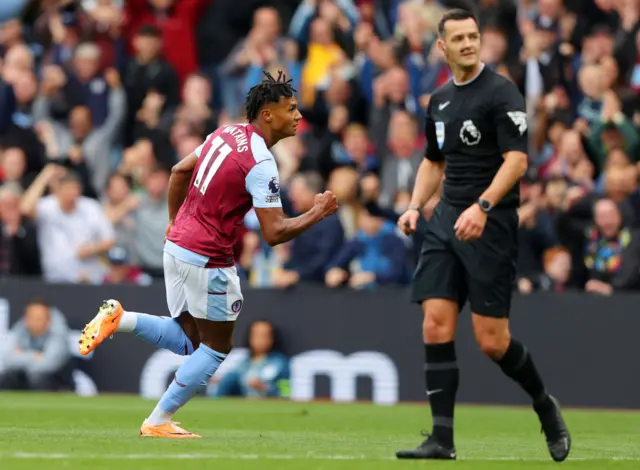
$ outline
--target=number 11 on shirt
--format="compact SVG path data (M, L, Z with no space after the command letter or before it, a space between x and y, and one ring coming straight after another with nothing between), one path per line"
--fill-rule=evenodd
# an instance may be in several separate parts
M193 185L200 190L200 193L204 195L213 177L229 154L232 152L232 149L219 135L213 139L212 144L201 164L199 168ZM207 172L207 168L214 154L218 154L214 162ZM204 181L202 181L204 175Z

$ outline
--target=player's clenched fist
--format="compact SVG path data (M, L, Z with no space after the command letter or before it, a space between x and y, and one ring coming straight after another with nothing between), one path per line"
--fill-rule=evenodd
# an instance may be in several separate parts
M411 208L413 209L409 209L399 218L398 223L399 228L407 235L414 233L417 229L417 224L420 217L420 213L417 209Z
M326 191L321 194L317 194L315 198L315 206L319 207L324 217L334 214L338 208L338 204L336 196L330 191Z

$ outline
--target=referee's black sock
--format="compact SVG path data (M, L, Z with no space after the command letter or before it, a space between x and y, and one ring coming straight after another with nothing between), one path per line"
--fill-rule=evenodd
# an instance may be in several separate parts
M427 393L431 408L433 424L432 436L442 445L450 449L454 447L453 430L453 424L455 401L459 380L459 372L456 357L454 341L446 343L432 344L425 344L425 369L427 389Z
M515 381L529 394L533 401L536 410L541 411L548 407L553 405L546 390L541 377L534 364L531 356L524 345L512 338L509 346L504 356L500 359L495 361L506 375Z

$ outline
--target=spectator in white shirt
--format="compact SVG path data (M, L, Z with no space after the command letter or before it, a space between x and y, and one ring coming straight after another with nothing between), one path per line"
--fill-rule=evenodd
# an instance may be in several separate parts
M49 282L88 283L100 283L104 276L105 268L100 259L114 244L114 230L98 202L92 199L81 196L82 188L80 180L75 174L55 165L47 165L24 195L21 208L24 215L32 218L36 221L42 260L42 266L45 280ZM42 197L48 186L52 189L52 194Z

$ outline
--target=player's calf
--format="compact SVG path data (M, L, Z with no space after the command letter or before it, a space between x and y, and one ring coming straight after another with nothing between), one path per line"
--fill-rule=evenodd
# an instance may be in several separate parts
M179 355L190 355L195 349L192 342L178 322L170 318L129 311L125 311L120 303L116 300L111 299L104 303L96 316L82 331L79 347L80 352L85 355L89 353L105 340L117 332L132 332L138 337L148 343L162 349L167 349Z
M505 354L511 342L511 337L508 326L508 320L505 318L495 318L485 317L478 315L474 315L473 323L476 340L482 352L494 361L499 361Z
M195 320L200 336L200 344L197 350L183 363L175 374L174 379L145 423L154 426L159 426L169 422L178 409L184 405L194 396L201 385L208 383L231 349L232 338L235 322L217 322L196 318Z
M456 395L459 381L459 373L456 356L454 339L458 313L458 307L455 302L444 299L430 299L423 303L424 318L423 323L423 332L425 344L425 377L427 388L426 393L430 404L432 416L432 434L430 439L441 444L444 448L453 449L454 445L454 430L453 421Z
M473 313L472 320L476 339L482 349L501 369L506 375L518 383L531 397L534 403L549 403L549 398L542 380L527 349L519 342L510 336L508 318L493 318L480 315Z
M566 459L570 451L571 443L571 437L556 400L548 394L542 379L528 351L524 345L510 336L507 318L500 319L485 317L473 314L473 322L476 338L483 352L493 359L505 374L520 385L529 395L533 402L533 406L540 420L550 454L555 461L562 461Z
M454 434L453 421L455 402L459 379L459 374L455 349L454 338L458 312L458 307L456 303L446 299L431 299L423 302L424 319L423 324L423 332L425 344L425 362L424 369L427 388L426 392L430 404L432 417L432 435L416 450L399 453L398 458L408 458L417 451L420 456L412 458L444 458L437 455L449 455L454 447ZM439 451L440 447L448 451L443 453ZM435 457L423 457L432 453Z
M194 345L181 326L178 321L169 317L161 317L142 313L125 311L118 331L131 331L139 338L148 343L159 348L168 350L180 355L191 355L194 351Z

